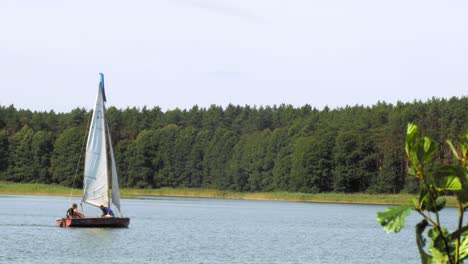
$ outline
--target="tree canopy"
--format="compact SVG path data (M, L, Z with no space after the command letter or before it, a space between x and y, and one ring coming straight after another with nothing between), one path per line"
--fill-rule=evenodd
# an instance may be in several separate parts
M187 110L175 109L164 112L159 108L132 108L120 109L109 107L107 116L120 177L120 186L143 188L176 187L205 187L238 191L357 192L385 193L414 192L417 188L417 182L406 177L407 162L402 145L408 122L418 123L424 133L440 144L447 138L453 138L468 131L468 97L455 97L448 99L434 98L424 102L419 101L391 104L380 102L372 106L350 106L334 109L326 108L319 110L308 105L300 107L285 105L260 107L229 105L225 108L214 105L208 108L195 106ZM40 112L18 109L12 106L0 106L0 180L20 182L56 183L80 188L82 184L83 161L80 157L91 111L78 108L68 113ZM436 154L435 161L443 165L454 155L448 150Z

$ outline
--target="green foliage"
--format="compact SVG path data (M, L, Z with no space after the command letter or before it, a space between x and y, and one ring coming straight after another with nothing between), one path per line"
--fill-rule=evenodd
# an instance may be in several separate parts
M400 207L395 207L389 208L384 212L379 212L377 215L377 221L385 228L383 229L389 233L392 232L398 233L404 226L405 224L406 217L410 215L411 209L411 207L405 206L398 206Z
M155 131L147 130L143 130L138 136L130 145L128 148L128 161L128 175L131 175L127 182L127 186L134 186L140 188L151 188L153 185L153 180L154 171L161 166L161 162L156 158L152 158L156 149L156 135Z
M52 182L61 184L67 186L72 186L76 188L81 188L83 183L82 178L84 167L84 157L81 157L82 151L81 153L85 137L85 130L80 127L72 127L63 131L57 138L54 143L51 161L50 171L52 175L51 178Z
M417 178L421 183L418 199L413 199L414 205L413 209L424 218L416 227L416 240L422 263L448 263L455 264L462 263L464 259L468 257L467 239L468 235L468 225L463 225L463 217L467 207L468 179L468 158L467 154L468 144L468 132L459 140L458 145L454 144L450 140L446 141L453 156L452 164L438 164L434 162L439 150L438 145L428 137L419 135L419 128L414 124L409 123L405 144L405 149L410 165L408 171L409 175ZM377 214L377 219L387 232L398 232L403 226L405 217L409 215L410 207L396 207ZM454 193L457 200L458 214L458 227L452 234L441 225L439 215L441 210L446 206L447 200L443 195L447 193ZM423 236L426 227L430 227L426 234L431 240L427 253Z
M462 184L460 178L457 176L449 176L445 177L435 177L434 180L434 187L438 192L447 191L453 191L457 192L462 190Z
M203 180L202 187L208 187L224 189L231 185L233 175L229 173L228 164L231 159L234 147L238 141L237 136L230 130L223 128L217 128L212 136L211 140L208 143L205 150L203 164ZM233 189L236 190L242 190L247 185L246 178L241 178Z
M394 105L380 102L373 106L347 106L343 108L318 110L309 105L294 107L290 105L266 106L262 107L230 105L224 107L213 105L207 108L195 106L188 110L178 109L163 111L158 107L117 109L111 106L106 112L119 173L120 185L126 187L151 188L164 187L200 187L252 192L285 191L315 193L328 192L365 193L415 193L423 189L426 195L422 207L432 210L438 210L434 203L438 199L429 195L431 188L437 188L441 192L452 192L462 201L468 201L468 192L463 191L468 181L450 167L440 171L435 170L436 164L446 164L453 158L461 162L467 150L462 143L468 139L455 137L468 129L468 97L448 99L433 99L426 102L398 103ZM77 168L76 187L81 187L83 163L78 164L82 142L86 140L86 132L91 112L77 107L68 113L40 112L17 109L13 106L0 107L0 179L18 182L58 183L71 186ZM414 149L411 170L415 175L419 172L416 165L419 161L423 168L422 174L441 175L431 179L428 175L429 188L424 187L420 178L405 177L407 160L404 155L406 145L400 144L404 139L405 124L409 122L420 123L428 138L421 138L416 134L408 140L408 148ZM437 150L447 138L452 138L448 149ZM462 190L454 190L461 184Z
M33 175L35 179L34 182L45 183L50 183L49 169L51 161L50 162L53 149L52 133L44 131L37 131L32 138L31 147L33 161L32 170Z
M10 181L23 182L34 182L34 176L33 170L34 162L33 152L31 148L31 144L34 136L34 131L30 127L26 125L20 131L9 138L9 159L8 163L9 165L7 175L5 179Z
M468 232L465 232L463 236L462 237L460 247L460 259L467 259L468 257Z
M2 129L1 131L0 129L0 180L5 178L6 174L6 170L8 169L9 146L8 140L8 136L6 131Z
M449 243L447 248L447 241L449 240L449 236L448 231L444 228L433 228L428 231L428 237L432 240L428 250L432 253L432 258L435 263L450 263L451 261L449 256L454 254L454 250L453 243ZM447 249L449 253L450 251L450 255L447 254Z
M336 138L334 150L333 149L334 159L333 177L334 185L334 191L339 192L365 192L368 188L371 182L371 179L376 177L377 173L377 162L375 159L374 148L371 140L358 131L356 130L349 130L339 133Z

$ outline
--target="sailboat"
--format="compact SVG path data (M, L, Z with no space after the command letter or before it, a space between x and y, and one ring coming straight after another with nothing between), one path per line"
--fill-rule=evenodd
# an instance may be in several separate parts
M122 217L120 202L120 196L116 164L108 125L105 118L105 105L106 99L104 87L104 75L100 72L100 80L97 98L91 121L87 140L85 156L84 181L83 193L81 201L87 204L98 208L102 205L109 208L113 205L118 211L121 217L95 217L73 218L65 218L57 219L57 226L64 227L128 227L130 220L128 217Z

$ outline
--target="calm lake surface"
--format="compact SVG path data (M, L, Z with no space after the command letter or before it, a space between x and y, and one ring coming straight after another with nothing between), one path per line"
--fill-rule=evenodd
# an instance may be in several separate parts
M154 198L122 200L124 214L131 218L130 229L68 229L55 227L56 218L62 217L70 205L70 199L63 197L29 196L0 196L0 263L321 263L419 263L417 250L414 240L414 226L419 219L414 213L409 217L405 228L398 234L386 234L376 222L376 212L385 210L386 206L254 201L186 198ZM84 213L90 216L100 215L99 209L87 207ZM452 218L457 212L453 209L444 209L444 219ZM80 198L73 198L71 202L77 202Z

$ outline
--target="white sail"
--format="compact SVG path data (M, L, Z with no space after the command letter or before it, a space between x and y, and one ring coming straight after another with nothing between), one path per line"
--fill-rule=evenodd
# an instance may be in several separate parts
M111 168L112 178L112 202L121 213L120 204L120 196L118 180L116 165L112 143L110 135L110 133L108 133L108 140L110 151ZM107 125L107 130L109 131L108 127Z
M106 153L106 132L104 110L104 103L105 99L103 77L101 73L101 81L95 106L91 122L86 148L85 166L84 175L84 191L82 201L95 206L101 206L99 205L109 206L109 197L108 193L109 187L107 154Z

